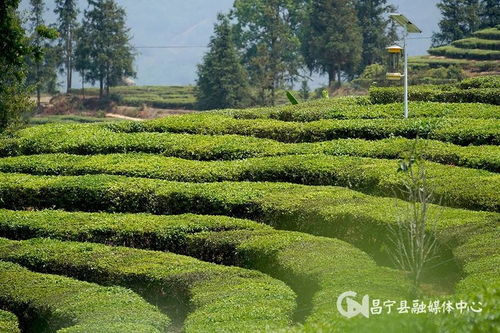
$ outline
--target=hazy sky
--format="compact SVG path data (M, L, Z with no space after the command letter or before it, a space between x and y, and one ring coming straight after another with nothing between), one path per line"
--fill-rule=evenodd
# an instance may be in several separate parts
M136 47L153 46L188 46L188 48L164 48L160 49L138 48L139 54L136 60L136 68L138 75L136 81L138 85L181 85L194 84L196 76L196 65L200 62L212 32L212 28L218 12L228 12L234 0L116 0L120 5L124 7L127 13L127 22L133 37L132 42ZM425 32L421 34L413 37L430 37L433 31L437 30L437 23L440 17L440 13L436 7L437 0L390 0L389 2L399 7L399 11L407 16ZM409 54L414 55L425 54L430 44L430 39L418 39L410 41ZM53 8L53 0L46 0L48 9L46 19L49 24L54 21ZM21 9L27 9L28 0L23 0ZM79 0L82 10L86 7L86 0ZM77 86L78 82L73 83Z

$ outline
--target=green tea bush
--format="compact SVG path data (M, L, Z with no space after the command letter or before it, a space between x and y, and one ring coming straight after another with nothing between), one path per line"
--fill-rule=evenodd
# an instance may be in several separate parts
M403 157L415 141L398 137L372 141L357 139L342 139L313 143L286 144L273 140L233 135L220 135L216 136L189 134L155 133L144 132L134 133L117 133L95 126L58 126L43 126L18 132L17 138L0 140L0 156L12 156L24 154L60 153L83 154L102 154L138 152L159 154L167 156L199 160L231 160L255 157L307 154L343 155L394 159ZM489 145L464 147L438 141L420 139L419 143L425 159L439 163L483 169L498 172L500 168L500 147Z
M500 60L500 51L493 50L489 49L483 49L461 48L455 46L449 45L429 49L428 53L435 56L444 56L452 58L459 58L479 60Z
M271 279L263 274L234 267L225 267L174 254L141 250L88 243L78 243L45 239L36 239L24 241L14 241L0 238L0 256L2 260L18 263L38 271L60 274L107 285L119 285L131 288L151 301L164 306L172 302L173 309L185 308L190 309L185 321L184 332L217 332L244 331L253 332L265 329L279 329L291 325L291 316L295 307L295 294L282 282Z
M477 38L473 37L474 38L468 38L454 41L450 44L452 45L459 48L466 49L474 49L495 50L500 51L500 40L494 40Z
M456 86L461 89L485 88L495 88L500 89L500 77L498 76L481 76L479 77L478 77L466 79L457 84ZM498 114L498 109L497 107L496 111Z
M148 333L166 331L170 324L169 318L159 312L157 308L147 303L136 294L127 289L120 287L105 287L60 276L32 272L16 264L0 262L0 303L23 319L30 329L34 331L66 332L133 333L141 332Z
M215 111L214 114L219 114L241 119L258 119L267 118L286 121L294 121L303 122L314 121L324 119L366 119L389 118L401 118L403 113L401 104L397 103L385 105L371 105L336 102L334 98L295 105L290 105L271 108ZM499 108L493 105L476 103L447 103L425 102L410 102L411 113L410 118L425 117L468 118L500 118ZM484 80L480 82L485 84L489 80ZM490 88L497 88L493 86Z
M0 310L0 331L6 333L20 333L20 331L17 317L12 313L6 311Z
M254 158L237 161L224 161L204 162L164 157L156 155L137 154L99 155L89 156L56 154L54 155L43 155L23 156L0 159L0 172L29 173L39 175L67 175L104 174L163 179L172 181L189 182L252 181L290 182L311 185L330 185L348 187L370 194L386 196L404 196L393 189L402 187L403 175L398 172L398 162L391 160L364 158L345 156L299 155L274 157ZM449 206L480 210L500 211L500 202L495 189L500 188L500 175L486 171L453 167L428 162L427 166L429 181L433 183L434 201Z
M474 32L473 35L478 37L479 38L494 40L500 40L500 29L497 27L493 27L491 28L485 29Z
M207 260L259 270L284 281L295 289L299 295L299 306L304 306L312 301L313 295L323 295L322 301L329 297L326 304L319 302L311 303L315 310L311 313L333 306L336 299L347 288L354 288L376 295L388 297L404 297L409 289L409 284L403 275L393 270L376 266L372 259L361 251L342 241L293 232L277 231L254 222L223 217L186 215L178 216L166 216L90 213L71 213L59 211L21 212L2 210L0 217L0 227L2 235L25 237L37 237L41 236L67 240L95 241L168 251L174 251ZM9 259L19 261L21 256L27 256L28 250L12 249L7 246L4 252ZM37 247L38 253L48 253L43 256L37 256L36 262L45 262L54 256L53 251ZM217 230L220 223L235 222L233 230ZM60 256L75 257L62 246ZM103 229L107 230L107 238L103 239L99 236ZM372 282L369 286L365 285L367 278ZM244 229L236 229L237 225L241 225ZM196 222L200 222L200 227L196 228Z
M459 89L453 86L448 86L446 91L444 87L438 88L438 86L411 86L409 89L409 100L414 101L439 102L452 103L486 103L496 105L500 105L500 96L498 88L463 89ZM403 88L399 87L372 87L370 90L370 95L371 101L375 104L383 104L394 103L403 101Z
M138 123L124 122L101 125L118 132L163 132L213 135L234 134L266 138L288 143L325 141L342 138L360 138L373 140L399 136L409 138L419 137L433 139L462 145L477 144L492 144L497 145L500 141L500 131L499 120L495 119L426 118L405 120L401 119L393 119L389 122L385 119L366 119L322 120L304 123L288 122L266 119L233 119L228 117L205 114L191 115L165 118Z

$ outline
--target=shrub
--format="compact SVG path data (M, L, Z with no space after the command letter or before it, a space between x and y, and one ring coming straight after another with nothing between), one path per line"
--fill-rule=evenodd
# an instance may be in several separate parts
M129 290L121 287L105 287L64 277L46 274L34 273L14 263L0 262L0 302L9 309L23 318L33 331L70 332L96 332L109 333L142 332L147 333L158 332L165 332L171 321L157 309Z
M49 153L94 154L125 153L135 152L152 153L188 159L207 160L230 160L255 157L319 153L329 155L343 155L378 158L402 158L413 140L401 138L391 138L374 141L358 139L342 139L313 143L287 144L272 140L233 135L225 135L217 136L143 132L139 133L117 133L95 126L57 126L43 126L19 132L17 138L0 140L0 156ZM420 139L426 159L439 163L485 169L496 172L500 170L500 146L470 146L464 147L438 141Z
M17 317L13 314L9 312L1 310L0 311L0 331L6 333L20 333L20 331Z
M402 175L397 172L397 162L389 160L341 156L303 155L257 158L253 158L240 161L225 161L203 162L164 157L155 155L131 154L84 156L57 154L13 157L0 160L0 171L38 174L61 175L106 174L163 179L172 181L191 182L246 181L290 182L311 185L329 185L349 187L370 194L386 196L405 196L394 191L394 187L400 187L403 180ZM440 202L445 205L472 209L496 211L500 210L500 202L495 190L500 187L500 176L491 172L447 166L428 162L428 176L434 185L434 202Z
M369 292L373 295L397 298L404 296L410 286L403 275L393 270L376 266L371 258L361 251L342 241L293 232L276 231L253 222L222 217L185 215L181 216L155 216L147 215L70 213L57 211L27 212L1 211L0 226L3 235L26 237L42 236L66 240L77 239L88 241L96 241L168 251L182 252L203 259L260 270L284 281L299 293L299 307L311 302L316 311L323 311L332 306L339 294L350 288ZM34 240L34 245L25 242L20 246L7 246L2 255L17 261L28 256L35 256L34 262L41 264L50 260L56 255L61 258L71 255L66 249L69 245L53 247L47 242L40 243ZM239 223L246 229L221 230L217 231L218 224L227 222ZM104 240L99 235L103 229L107 229L107 236ZM312 298L314 294L324 296L316 301ZM97 265L102 261L100 250ZM42 256L36 254L43 252L48 254ZM92 252L82 255L91 257ZM82 254L77 253L76 258L81 258ZM196 228L196 223L200 223L200 228ZM221 294L217 287L217 295ZM325 304L318 302L327 300ZM365 284L369 279L370 285ZM50 247L45 249L47 243Z
M486 103L496 105L500 105L500 97L498 88L464 89L459 89L451 86L446 87L436 88L436 86L411 86L409 90L409 100L414 101L418 101L456 103ZM399 87L379 88L381 87L372 87L370 90L370 97L373 104L384 104L402 102L403 98L403 88Z
M283 283L272 279L262 274L233 267L228 267L207 263L188 257L165 253L87 243L65 242L47 239L36 239L18 242L0 238L0 256L2 260L18 263L39 271L61 274L107 285L119 285L132 288L149 300L164 307L172 306L172 310L189 309L184 328L185 332L205 332L244 331L253 332L269 328L276 329L283 328L291 324L291 315L295 305L295 294Z
M131 132L144 131L217 135L226 134L234 134L267 138L289 143L298 142L309 142L324 141L342 138L380 139L396 136L411 138L419 137L435 139L462 145L477 144L498 144L500 135L498 120L494 119L469 119L449 118L443 119L435 118L413 119L394 119L389 122L384 119L370 119L322 120L305 123L287 122L265 119L234 119L222 116L204 114L165 118L138 123L123 122L103 125L107 128L120 132Z
M452 58L459 58L479 60L500 60L500 51L492 50L481 49L465 48L460 48L450 45L448 46L443 46L429 49L428 53L435 56L444 56Z

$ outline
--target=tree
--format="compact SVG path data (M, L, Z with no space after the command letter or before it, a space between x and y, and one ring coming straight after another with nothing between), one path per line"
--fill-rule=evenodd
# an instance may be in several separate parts
M349 75L353 73L359 65L361 60L362 44L362 33L358 23L356 12L351 0L319 0L312 2L306 28L305 26L302 39L303 51L306 63L309 69L324 74L328 74L329 87L332 87L337 76L338 84L340 85L342 73Z
M274 105L276 100L276 90L283 87L286 82L292 82L298 77L298 73L302 63L300 52L300 42L297 36L296 31L299 26L298 12L303 1L283 0L235 0L233 15L237 20L236 31L238 46L244 50L244 61L247 65L251 80L259 88L259 96L261 103Z
M366 66L378 63L383 63L385 58L386 48L396 40L394 34L389 33L391 25L391 20L387 18L387 14L395 11L395 7L387 4L387 0L357 0L355 3L359 25L360 26L363 39L362 48L361 61L359 71L362 71Z
M18 120L21 114L32 107L24 81L26 76L26 71L25 56L30 55L34 50L30 47L29 42L24 29L21 27L21 23L16 11L19 5L20 0L5 0L0 3L0 48L3 52L0 52L0 91L0 133Z
M248 75L241 63L241 58L237 51L233 37L232 27L228 17L220 14L214 29L215 34L210 40L208 53L204 56L202 64L198 66L197 94L198 104L201 109L231 108L238 107L244 107L248 105L250 101L250 97L248 79Z
M479 28L480 24L479 12L480 6L479 0L442 0L436 5L441 10L442 18L439 24L440 31L433 34L432 41L433 46L439 46L448 44L455 40L461 39L468 36Z
M62 56L63 60L62 64L65 72L66 72L67 89L68 94L70 92L72 85L73 57L74 57L73 50L75 40L74 33L77 26L77 14L78 16L77 0L55 0L55 4L56 6L54 11L58 17L58 22L57 26L60 36L59 46L62 52Z
M135 56L134 51L130 43L129 30L126 26L125 21L126 14L124 9L117 5L114 0L89 0L90 9L85 11L82 29L82 33L78 41L77 52L78 59L76 61L79 71L84 71L85 80L93 84L99 81L100 93L101 99L105 94L109 96L109 87L119 85L125 77L135 76L135 72L133 68L133 64Z
M56 69L57 65L57 54L54 48L44 37L40 35L40 27L44 26L43 13L45 9L45 4L44 0L30 0L31 8L32 8L30 18L31 25L30 26L31 36L30 41L33 47L42 51L43 54L27 57L27 62L29 69L27 75L27 84L32 85L35 87L37 95L37 105L39 111L40 109L40 97L42 91L46 91L51 92L55 91L57 79L57 73ZM54 35L53 38L58 37Z
M481 28L495 27L500 24L500 2L497 0L483 0L481 2L480 15L479 13L481 24Z

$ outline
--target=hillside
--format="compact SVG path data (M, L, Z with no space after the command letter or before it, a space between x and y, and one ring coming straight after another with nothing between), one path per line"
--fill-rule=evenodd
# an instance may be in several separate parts
M480 74L495 74L500 72L500 29L498 27L481 30L476 32L471 37L454 41L449 45L428 49L430 56L410 57L410 65L415 68L426 69L424 67L433 68L456 65L475 75Z
M375 104L383 97L396 95L390 88L379 88L377 98L357 97L318 100L296 105L240 110L220 110L137 122L129 121L82 124L56 123L28 127L0 140L0 304L0 326L16 332L16 319L26 331L122 333L171 332L399 332L403 324L407 332L472 331L494 331L498 319L500 210L500 106L492 104L415 101L410 103L410 120L402 119L402 103ZM390 260L394 247L394 231L411 201L404 189L406 173L401 171L401 161L406 160L414 147L420 151L433 192L426 210L433 222L425 231L437 244L419 287L413 285L410 274ZM339 295L350 290L382 302L394 301L395 308L408 301L408 313L388 314L384 306L382 314L348 320L336 308ZM466 80L460 88L470 97L499 93L500 86L496 77ZM480 300L482 313L439 310L442 304L458 304L462 299L474 308ZM425 312L410 311L415 300Z

